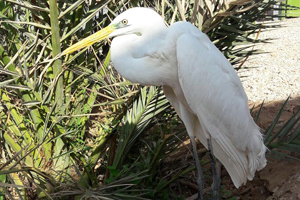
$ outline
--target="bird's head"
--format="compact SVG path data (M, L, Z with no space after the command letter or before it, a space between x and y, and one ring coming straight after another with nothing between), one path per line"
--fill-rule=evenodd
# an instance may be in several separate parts
M151 32L156 29L160 28L156 26L165 26L164 22L160 15L153 10L149 8L131 8L119 15L112 21L110 25L86 38L71 46L62 52L62 55L70 54L71 53L82 48L89 46L104 39L109 38L115 37L123 35L134 34L140 36L146 33Z

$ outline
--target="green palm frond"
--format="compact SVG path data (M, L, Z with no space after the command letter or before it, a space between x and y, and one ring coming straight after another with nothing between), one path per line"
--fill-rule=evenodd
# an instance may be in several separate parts
M271 153L281 155L281 157L292 157L298 159L299 154L298 156L297 152L299 152L300 146L300 124L299 126L300 118L300 108L290 117L278 131L274 132L279 119L284 111L285 106L288 103L289 97L284 103L276 116L274 120L267 130L265 132L265 143L266 145L269 149ZM293 156L290 155L292 152ZM277 151L280 150L279 152Z
M113 166L118 167L122 162L124 158L125 158L139 136L144 130L155 116L166 109L169 105L168 101L167 101L162 92L163 91L159 91L158 92L159 88L151 86L149 89L145 88L141 89L141 93L136 101L133 101L132 108L128 110L126 114L122 120L122 126L120 131L119 140L114 161Z

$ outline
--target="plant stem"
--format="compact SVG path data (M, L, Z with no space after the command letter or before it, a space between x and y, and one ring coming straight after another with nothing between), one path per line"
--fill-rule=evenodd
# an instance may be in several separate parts
M49 1L50 7L50 19L51 23L52 41L52 47L53 49L52 54L53 58L61 52L60 43L60 39L58 17L58 13L57 0L51 0ZM55 92L55 100L57 103L57 110L59 110L63 103L63 76L59 75L62 71L62 63L60 59L57 59L53 64L53 70L54 78L58 80L57 81Z

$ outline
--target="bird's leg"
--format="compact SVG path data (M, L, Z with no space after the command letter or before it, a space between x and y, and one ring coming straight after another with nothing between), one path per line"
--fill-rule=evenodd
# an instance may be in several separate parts
M198 155L196 146L195 141L195 136L190 134L189 135L190 139L192 148L193 156L195 163L197 172L197 176L198 192L198 200L199 200L203 199L204 185L204 176L201 168L200 161Z
M212 188L213 194L213 200L218 200L219 198L219 190L221 181L220 180L220 170L221 164L220 162L215 160L213 152L212 144L210 139L207 140L208 144L208 148L210 156L211 164L212 168L213 180Z
M194 114L187 109L188 106L185 106L177 100L178 104L174 106L176 111L177 112L184 123L188 133L190 140L192 148L193 156L195 162L197 173L198 194L198 200L202 200L203 199L204 191L204 178L199 159L197 149L195 142L196 123L198 119L197 118ZM168 91L166 89L168 88L164 87L164 91ZM170 99L170 94L169 97Z

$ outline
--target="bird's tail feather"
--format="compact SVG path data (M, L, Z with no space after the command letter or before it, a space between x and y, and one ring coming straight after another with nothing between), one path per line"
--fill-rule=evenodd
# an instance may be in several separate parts
M247 179L252 180L257 170L261 170L266 164L265 154L266 148L262 141L261 135L259 131L259 134L254 134L258 136L257 139L253 139L253 148L259 149L259 152L256 152L252 149L247 152L239 150L232 142L229 137L224 134L219 133L219 138L211 138L212 146L215 157L220 160L220 161L224 166L228 172L236 188L238 188L247 182ZM207 139L202 132L200 123L198 123L195 130L200 130L195 132L196 137L197 137L203 145L207 148ZM215 131L219 131L216 128ZM259 144L257 143L259 140Z

